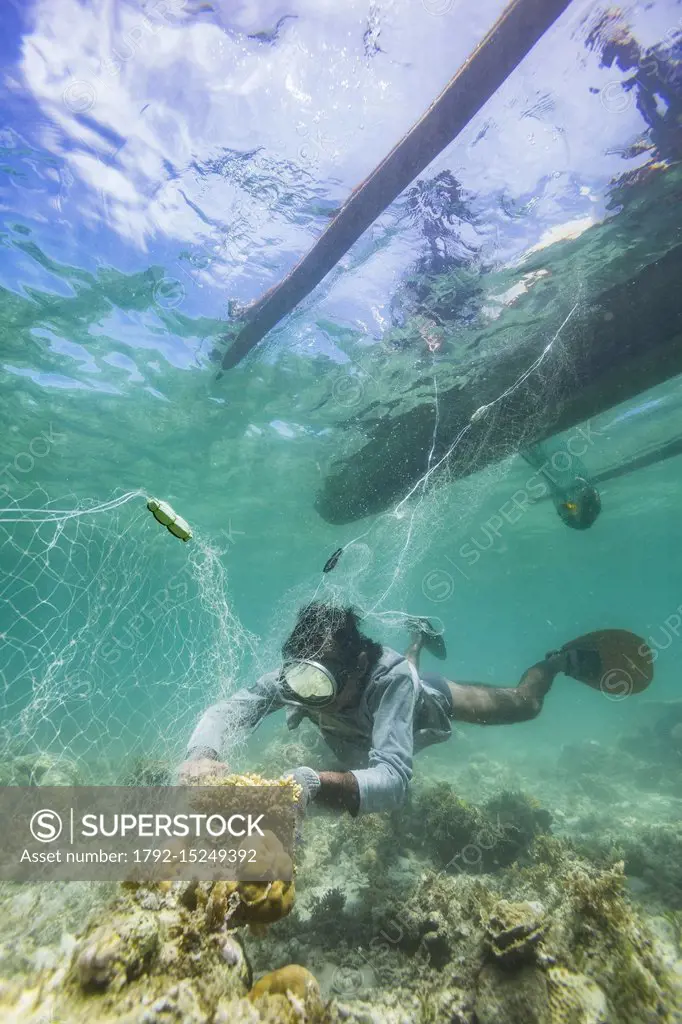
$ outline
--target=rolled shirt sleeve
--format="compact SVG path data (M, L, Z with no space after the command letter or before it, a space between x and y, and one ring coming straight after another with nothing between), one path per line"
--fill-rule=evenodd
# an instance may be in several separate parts
M227 738L238 734L241 738L254 730L267 715L284 707L277 682L277 673L270 673L260 678L252 687L241 689L228 699L215 703L206 709L196 726L190 738L187 749L187 757L191 759L194 751L198 757L209 749L219 755L226 744Z
M396 809L404 803L412 776L413 746L413 726L416 698L415 680L406 667L393 671L381 694L374 715L371 746L368 757L369 768L352 771L358 783L360 796L359 815Z

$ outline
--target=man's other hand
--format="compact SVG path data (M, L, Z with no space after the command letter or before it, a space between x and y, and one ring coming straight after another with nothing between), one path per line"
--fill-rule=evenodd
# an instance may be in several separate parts
M207 781L211 775L221 777L229 774L229 768L227 764L210 758L205 757L183 762L178 768L176 774L176 785L197 785Z

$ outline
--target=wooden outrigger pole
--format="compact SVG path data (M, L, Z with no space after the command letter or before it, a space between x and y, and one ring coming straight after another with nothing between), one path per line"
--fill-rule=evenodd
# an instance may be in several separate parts
M222 360L222 372L237 365L281 319L291 312L320 282L375 220L426 167L455 139L570 4L570 0L512 0L498 20L431 106L367 178L356 188L311 249L282 281L247 308L235 325L237 332Z

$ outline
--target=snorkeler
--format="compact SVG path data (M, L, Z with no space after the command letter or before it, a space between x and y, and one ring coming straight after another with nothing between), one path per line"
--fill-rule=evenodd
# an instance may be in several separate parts
M527 669L516 687L493 687L476 683L455 682L435 674L419 674L419 658L423 647L442 660L446 654L444 642L425 619L409 620L412 631L410 646L404 656L360 633L354 610L320 603L301 608L294 629L282 647L283 666L206 710L191 736L185 762L179 767L178 782L228 769L219 760L225 737L252 730L270 713L285 708L289 730L296 728L305 717L313 721L338 762L340 770L316 771L309 767L298 767L289 772L302 787L304 802L357 814L394 810L404 802L412 776L413 754L429 745L449 739L452 721L498 726L535 719L554 680L561 672L595 687L626 685L628 692L638 692L651 682L653 657L641 639L624 631L603 631L580 638Z

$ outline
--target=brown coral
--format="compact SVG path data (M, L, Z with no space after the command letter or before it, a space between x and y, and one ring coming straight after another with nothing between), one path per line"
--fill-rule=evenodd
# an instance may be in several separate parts
M295 887L293 882L277 880L270 882L243 882L225 881L214 883L206 907L206 924L209 931L219 930L226 924L232 927L244 924L270 924L286 916L293 907L295 895Z
M257 981L249 993L249 999L255 1000L267 994L274 995L286 995L290 992L299 999L306 1000L313 994L320 996L319 986L313 974L301 965L292 964L266 974Z
M324 1009L318 983L310 971L300 965L292 964L266 974L253 986L248 996L249 1000L258 1007L261 1021L275 1021L279 1024L300 1024L305 1021L320 1021Z

